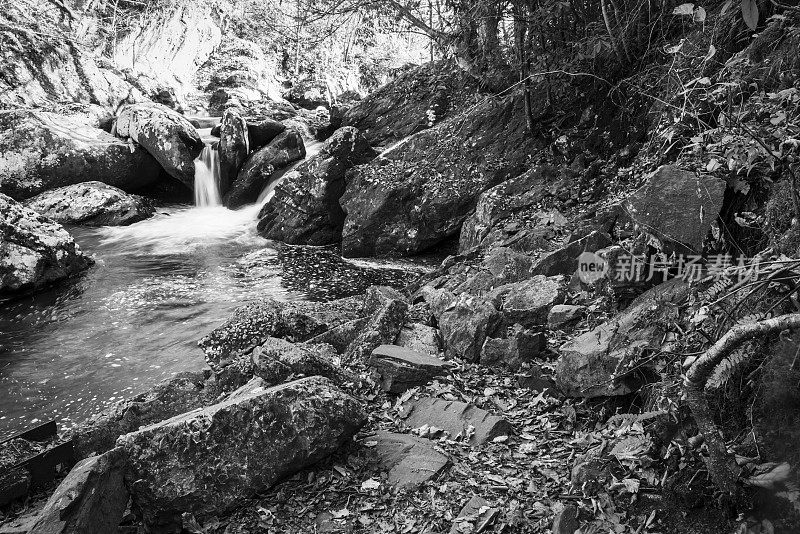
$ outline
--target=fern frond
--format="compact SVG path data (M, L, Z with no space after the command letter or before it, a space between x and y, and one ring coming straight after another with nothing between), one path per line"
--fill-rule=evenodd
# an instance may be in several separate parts
M711 392L716 391L722 388L740 371L745 367L749 360L749 345L735 351L716 366L712 372L706 384L705 388L707 392Z
M734 279L725 277L718 280L710 287L704 291L700 293L700 299L705 302L711 302L717 300L717 298L721 293L729 288L734 284Z

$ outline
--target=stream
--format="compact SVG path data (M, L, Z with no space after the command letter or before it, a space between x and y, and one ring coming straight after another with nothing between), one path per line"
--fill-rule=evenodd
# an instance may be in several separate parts
M287 247L258 236L255 229L259 203L235 211L219 206L168 205L160 207L153 218L125 227L68 227L79 246L97 261L84 275L42 293L0 304L0 439L53 418L62 431L122 399L133 396L180 371L204 368L204 359L196 341L227 319L234 308L254 299L269 297L285 301L328 300L363 292L370 284L404 285L421 265L409 262L343 260L333 249L316 247Z

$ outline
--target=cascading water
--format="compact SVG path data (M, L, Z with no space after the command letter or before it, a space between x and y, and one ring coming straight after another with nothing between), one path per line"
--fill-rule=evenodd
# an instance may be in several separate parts
M255 224L260 202L231 211L220 204L218 151L213 147L214 139L206 139L208 144L195 162L196 206L162 205L151 219L120 227L70 227L76 242L93 256L97 264L80 277L40 293L0 305L0 439L54 417L63 430L122 399L135 395L178 372L204 367L204 355L197 345L198 337L220 325L242 303L266 297L284 301L345 297L361 291L361 283L386 284L385 265L331 261L329 251L306 252L284 255L257 233ZM263 203L284 175L302 163L298 162L275 175L263 194ZM319 152L321 144L308 142L307 158Z
M211 145L206 145L200 155L195 161L195 178L194 183L195 201L195 205L200 207L217 206L221 205L221 199L219 188L220 169L217 149Z

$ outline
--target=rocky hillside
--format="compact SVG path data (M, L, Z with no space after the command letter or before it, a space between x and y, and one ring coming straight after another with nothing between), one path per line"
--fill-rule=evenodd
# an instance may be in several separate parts
M196 157L206 148L193 123L174 108L203 101L222 115L218 133L222 193L230 207L251 203L268 183L274 188L258 211L256 231L306 259L326 244L347 257L439 255L436 267L395 287L371 286L359 295L330 301L290 303L268 298L241 304L222 325L197 337L206 364L123 401L51 441L22 436L1 462L9 527L28 532L299 532L742 533L797 532L800 528L798 309L800 204L796 180L800 125L800 19L794 8L778 5L773 16L755 20L749 0L739 10L728 4L660 6L661 14L638 8L631 29L658 28L652 42L621 24L625 11L595 13L599 30L572 44L583 51L574 60L509 80L501 60L488 65L466 56L453 39L454 57L409 70L351 107L311 113L271 95L262 51L245 38L225 39L222 11L202 3L157 15L164 27L199 16L182 42L164 44L152 26L116 41L129 64L174 88L195 84L194 98L176 91L170 106L145 99L110 111L113 102L77 96L86 105L65 112L19 109L0 112L1 265L3 294L17 296L88 269L91 263L58 224L33 210L87 225L115 214L147 216L147 200L128 194L162 183L193 185ZM25 501L37 484L26 454L65 445L76 463L60 481ZM125 43L151 42L154 54L138 61ZM60 194L91 199L94 209L69 209ZM224 41L214 48L197 35L216 36L219 28ZM309 153L311 133L324 142ZM44 88L49 103L62 97Z

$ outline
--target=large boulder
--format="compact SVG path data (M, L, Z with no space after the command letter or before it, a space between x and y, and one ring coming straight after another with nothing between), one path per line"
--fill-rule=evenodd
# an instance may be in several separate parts
M204 144L194 127L184 116L161 104L148 103L150 104L136 104L125 106L118 115L116 125L116 134L123 138L130 138L148 151L169 175L177 179L190 188L194 188L194 161L202 151Z
M226 110L223 115L220 127L220 139L218 147L220 172L220 182L219 186L220 194L224 195L228 192L249 152L249 138L246 120L234 110Z
M712 224L716 219L722 207L726 185L724 181L709 174L698 174L670 165L665 165L653 172L642 187L635 191L624 203L627 212L641 230L663 243L665 250L680 252L702 252L703 242Z
M285 130L273 138L267 145L252 153L245 161L224 200L224 204L230 208L236 208L256 201L260 193L268 184L275 171L281 169L294 162L304 158L306 154L305 146L301 135L294 129Z
M26 206L55 221L64 224L77 224L91 226L119 226L128 225L151 217L155 211L153 205L143 197L128 194L118 188L98 182L86 182L55 189L41 193L25 202Z
M387 151L368 165L359 166L348 175L346 190L340 202L347 216L342 234L342 252L347 257L383 255L405 255L419 253L460 232L462 224L474 209L481 192L525 171L527 154L535 150L538 142L527 134L523 98L515 96L499 99L488 99L422 132L415 134Z
M624 365L637 359L645 351L659 350L671 324L679 317L678 307L689 294L688 284L679 279L675 279L655 287L641 295L623 312L611 320L561 346L555 372L556 384L566 396L590 398L604 396L624 395L633 392L648 378L646 368L638 368L635 373L628 372Z
M70 534L112 532L117 532L129 500L129 493L123 481L125 459L122 449L114 449L101 455L88 458L75 465L48 500L31 530L29 534Z
M22 205L5 195L0 194L0 294L7 294L36 289L79 273L93 264L92 260L83 254L68 232L58 224Z
M346 127L338 130L325 143L319 153L286 175L281 183L277 185L274 196L264 206L259 214L258 231L265 237L293 244L326 245L340 241L345 214L338 202L345 189L345 173L352 167L366 162L374 157L374 152L356 128Z
M457 110L478 92L477 82L450 59L429 63L406 71L398 75L394 80L375 91L345 112L343 125L355 127L362 131L371 145L389 145L432 126Z
M28 198L46 190L87 181L99 181L129 191L138 189L157 181L159 173L159 167L155 160L144 150L129 144L90 124L90 119L79 116L64 116L47 112L24 110L0 111L0 192L18 200Z
M133 498L133 508L151 529L180 523L181 514L187 512L201 521L230 510L257 493L267 489L284 478L330 455L351 438L366 423L367 417L360 403L337 388L326 378L311 377L266 389L255 380L232 394L223 402L203 409L187 413L121 437L117 442L128 454L127 482Z

